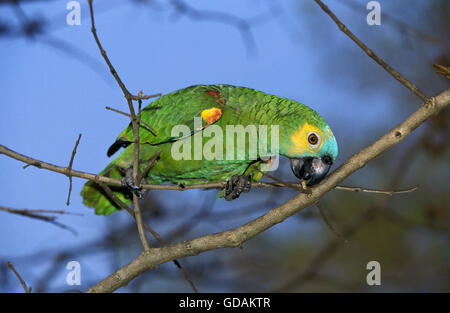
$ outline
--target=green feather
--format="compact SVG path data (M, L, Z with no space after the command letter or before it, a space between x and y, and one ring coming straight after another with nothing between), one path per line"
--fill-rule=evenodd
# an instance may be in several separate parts
M290 155L291 135L306 122L320 129L325 133L329 128L322 118L310 108L296 101L264 93L253 89L228 85L197 85L173 92L158 99L143 109L141 119L155 129L156 134L142 124L139 131L140 139L140 171L144 169L156 153L160 153L160 159L148 172L145 178L149 184L179 184L190 185L227 180L234 175L250 174L256 182L263 175L250 167L251 163L260 166L260 161L251 160L246 149L244 160L205 160L175 160L172 156L172 146L178 144L185 140L195 141L194 137L202 135L194 130L194 117L200 117L204 110L215 108L222 110L221 117L213 123L221 128L225 139L227 134L227 125L241 125L245 127L249 125L265 125L270 126L279 125L280 154L289 157L299 157L299 155ZM133 127L129 125L117 138L119 145L129 145L99 174L121 180L126 169L133 165ZM98 185L89 181L82 190L83 201L87 206L95 208L97 214L109 215L119 207L108 197ZM337 145L333 135L317 153L330 153L334 160L337 154ZM172 135L172 128L177 125L187 125L190 134L179 142L179 137ZM113 192L128 205L132 203L127 191L121 187L116 187ZM222 148L225 156L226 150L226 140L224 140ZM191 157L195 152L195 146L191 144ZM270 149L270 129L267 140ZM250 144L246 135L246 148ZM207 123L203 120L202 127L207 127ZM210 139L203 137L203 144ZM219 196L223 196L223 192L219 192Z

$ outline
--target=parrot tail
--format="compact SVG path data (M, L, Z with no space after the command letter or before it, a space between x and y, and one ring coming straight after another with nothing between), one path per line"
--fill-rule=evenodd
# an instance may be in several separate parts
M109 215L117 210L121 209L105 192L102 187L93 181L88 181L84 186L81 192L81 196L83 197L83 203L87 206L95 209L95 213L98 215ZM126 174L113 164L109 164L99 175L121 180ZM131 193L121 186L109 186L116 196L128 206L132 203Z

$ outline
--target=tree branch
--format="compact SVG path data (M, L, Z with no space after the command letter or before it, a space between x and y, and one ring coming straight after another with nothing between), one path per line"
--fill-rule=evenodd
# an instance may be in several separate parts
M117 197L107 185L103 183L99 183L99 184L103 189L108 196L116 203L125 210L135 219L136 219L135 212L134 212L123 202ZM178 268L184 277L186 281L190 284L191 288L197 293L198 291L197 289L190 278L184 270L180 263L176 259L172 261ZM160 235L149 226L147 224L143 223L143 227L149 232L150 232L162 247L166 245L165 244Z
M314 0L322 9L326 13L327 13L334 22L338 25L339 29L343 32L350 38L370 57L374 60L388 72L397 80L410 90L420 98L426 103L430 100L421 90L419 90L416 86L410 82L402 75L394 69L379 57L360 40L350 31L324 3L320 0Z
M20 282L26 294L31 292L31 288L28 288L25 282L18 272L16 270L11 262L7 262L8 266L11 270L16 276Z
M147 123L145 121L139 120L138 124L139 124L140 128L141 127L145 126L146 127L154 134L158 133L156 131L156 130ZM131 118L131 115L129 114L116 109L106 106L105 108L108 110L112 111L117 113L128 117Z
M73 162L76 152L78 146L82 135L80 133L76 142L70 159L69 164L67 168L67 171L70 172L72 167ZM70 199L72 188L72 177L69 173L68 178L69 176L69 188L67 200L66 205L69 206L70 204Z
M121 181L119 180L86 172L79 171L71 169L70 172L67 168L45 162L23 155L8 148L0 144L0 153L28 164L23 167L33 166L55 172L85 179L91 180L97 183L105 183L112 186L122 186ZM186 186L163 184L142 184L141 187L146 190L172 190L181 191L193 189L221 189L225 187L226 181L222 181L220 182L215 182L192 185L184 185ZM358 187L341 186L337 185L333 189L356 192L372 193L390 195L412 192L416 191L418 188L417 186L412 188L401 190L381 190ZM290 183L272 182L257 182L252 183L252 187L264 188L283 187L291 187L296 190L302 188L301 184L289 182ZM153 158L147 166L148 168L153 161Z
M134 145L133 179L138 188L140 185L140 181L138 181L139 173L139 128L132 100L137 100L141 101L142 97L143 97L141 92L137 97L132 95L128 90L120 78L117 72L107 56L106 52L103 48L96 32L92 0L88 0L91 19L91 30L100 52L108 66L113 76L116 80L124 95L127 101L130 113L130 117L133 129ZM145 250L149 250L150 248L144 230L142 217L139 202L139 197L133 191L133 204L138 231L142 243Z
M61 210L49 210L33 209L35 210L29 209L15 209L7 207L0 206L0 211L2 211L14 214L20 215L39 220L50 223L56 226L69 231L76 235L77 235L76 230L66 225L56 221L56 216L50 215L43 215L46 214L61 214L78 215L82 215L80 214L72 213Z
M133 128L134 146L133 180L137 187L141 187L142 176L150 169L159 157L159 154L153 158L151 162L145 168L144 173L140 173L139 166L139 148L140 144L139 135L139 129L141 122L145 123L155 134L156 132L151 126L141 120L141 116L142 100L162 95L158 94L148 96L144 96L142 91L139 92L137 97L132 95L124 85L106 54L106 53L101 44L96 31L93 10L92 0L88 0L89 4L91 20L92 32L99 49L113 76L122 90L127 101L130 113L129 116ZM140 238L145 251L151 250L144 232L144 226L157 239L161 246L165 246L162 237L148 226L144 224L141 213L139 202L139 197L133 191L133 202L134 212L131 212L127 206L115 196L107 185L103 183L101 185L106 192L111 196L112 195L116 202L135 218ZM175 265L177 266L194 291L197 292L197 289L178 261L174 260ZM138 100L138 114L136 115L133 104L133 100Z

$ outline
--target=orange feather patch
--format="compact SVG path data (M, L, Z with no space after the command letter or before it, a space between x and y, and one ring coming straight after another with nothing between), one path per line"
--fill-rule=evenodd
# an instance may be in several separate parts
M222 115L222 109L217 108L213 107L213 108L205 110L204 109L201 113L201 116L203 119L208 125L213 123L217 121Z

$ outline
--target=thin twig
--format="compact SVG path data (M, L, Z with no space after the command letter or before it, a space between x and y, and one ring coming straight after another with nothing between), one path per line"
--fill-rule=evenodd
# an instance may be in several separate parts
M282 286L276 288L271 292L288 292L293 290L293 288L300 288L303 284L312 279L331 257L333 257L342 245L342 239L340 238L334 237L327 242L312 258L308 263L305 270L298 273L293 273L287 282L284 282ZM343 237L348 238L353 238L361 228L371 222L375 217L377 213L373 210L367 210L347 224L343 230Z
M413 24L408 23L403 21L395 15L390 15L384 10L382 14L383 20L388 23L391 23L393 27L396 27L400 33L407 35L410 33L416 37L422 39L431 43L437 43L441 45L447 49L449 47L449 42L442 39L438 37L425 32L418 28ZM365 15L367 13L361 11L361 4L354 1L344 0L346 1L339 1L338 3L345 6L358 13Z
M136 218L135 213L134 211L129 208L129 206L119 199L105 183L101 182L97 183L102 187L105 192L111 199L112 200L123 209L127 211L133 218ZM158 242L162 241L161 238L158 233L148 226L144 224L146 229L153 235Z
M157 131L147 123L146 122L139 119L138 123L141 127L145 126L146 127L153 133L156 135L157 133ZM131 118L131 115L129 114L116 109L108 106L104 107L108 110L115 112L128 117Z
M303 192L307 194L310 194L310 190L307 188L305 180L302 179L300 183L301 184L285 182L282 180L271 175L266 172L264 172L259 169L255 166L253 168L265 176L273 180L279 184L279 185L288 187L293 189L297 191ZM272 185L275 186L277 185Z
M109 68L111 73L117 82L119 86L122 90L127 100L136 100L141 99L146 100L154 97L158 97L161 95L160 93L152 95L138 96L132 95L128 90L120 78L117 72L112 64L109 59L106 52L103 48L99 39L96 31L95 24L93 9L93 5L92 4L93 0L88 0L90 12L91 22L91 31L93 34L95 40L100 51L102 56L107 64Z
M31 165L38 168L60 173L65 175L68 173L72 176L82 178L93 181L97 183L101 182L115 186L122 186L121 180L113 179L105 176L101 176L91 173L74 170L67 171L67 167L62 167L35 159L21 154L10 149L0 144L0 153L17 160L27 163L26 167ZM223 181L219 182L213 182L191 185L184 185L182 188L180 185L158 184L144 184L140 186L146 190L174 190L181 191L193 189L220 189L225 187L227 181ZM402 190L381 190L357 187L342 186L338 185L332 188L339 190L355 192L372 193L390 195L413 192L417 190L418 186ZM288 183L282 182L254 182L251 187L266 188L274 188L288 186L298 191L301 186L301 184L289 182ZM299 187L294 187L296 185Z
M273 176L260 170L255 166L254 169L255 169L262 174L267 177L273 180L279 184L283 186L285 186L301 192L302 190L302 186L297 184L293 184L285 182L284 181Z
M157 153L151 160L147 165L142 172L140 172L138 177L138 181L141 182L142 179L147 173L154 165L160 157L161 152L157 152Z
M439 64L433 64L433 67L437 69L436 73L437 73L444 76L449 79L450 79L450 68Z
M56 217L52 216L42 215L42 213L65 214L79 215L77 214L68 212L60 210L42 210L20 209L15 209L7 207L0 206L0 211L2 211L14 214L20 215L50 223L56 226L69 231L76 235L77 235L77 231L74 229L66 225L56 221Z
M114 67L110 61L98 37L95 24L92 0L88 0L90 10L91 24L91 30L100 52L108 66L113 76L116 80L124 95L127 101L130 113L130 117L133 129L134 145L133 179L138 188L140 186L140 182L136 182L139 175L139 129L132 101L142 99L142 93L137 97L135 97L129 92L124 83L123 83ZM138 197L134 192L133 194L133 203L138 231L144 250L148 251L150 248L147 239L145 235Z
M20 282L26 294L31 292L31 288L32 287L28 288L25 282L21 276L16 270L11 262L7 262L8 266L16 276Z
M345 243L348 243L348 240L343 237L343 235L336 230L329 221L325 214L325 213L322 208L320 201L317 201L315 205L319 210L319 212L322 218L331 231L336 235L336 237L343 239Z
M4 207L0 207L0 210L7 211L11 211L11 213L17 213L21 214L22 213L42 213L57 214L74 215L79 216L83 216L83 214L79 213L70 212L62 210L58 210L40 209L15 209Z
M37 214L35 213L38 213L32 210L22 209L16 209L5 207L0 207L0 211L4 211L10 213L21 215L32 218L50 222L51 221L53 221L57 218L54 216L48 216Z
M136 218L135 213L122 201L118 198L106 184L99 182L98 184L102 187L106 194L116 203L122 208L128 212L135 220ZM197 293L198 291L191 279L184 270L184 269L178 261L178 260L174 259L173 262L179 269L185 279L190 285L193 290ZM158 241L161 247L166 246L160 235L154 230L149 226L147 224L143 223L144 228L151 233L154 238Z
M81 138L82 134L80 133L77 140L73 150L72 153L67 170L69 172L71 171L73 162L76 152L78 146ZM69 176L69 188L67 200L66 204L68 207L70 203L70 199L72 188L72 177L69 173L68 178Z
M350 31L324 3L320 0L314 0L322 9L326 13L330 16L333 21L338 25L339 29L343 32L350 38L370 57L374 60L388 72L397 80L410 90L420 98L427 104L431 100L426 95L413 84L406 79L405 77L395 70L389 65L379 57L360 40Z
M136 121L136 117L133 106L131 100L128 100L130 111L132 117L131 119L133 128L134 140L134 153L133 174L133 178L135 183L137 187L140 187L141 183L138 179L140 175L139 164L139 150L140 146L139 135L139 127ZM138 195L133 192L133 202L135 217L139 233L145 251L151 250L146 237L143 225L143 221L140 208Z
M5 211L11 213L19 214L35 218L38 218L48 220L53 220L57 217L51 216L43 216L37 214L41 213L60 214L82 216L82 214L81 213L77 213L69 212L62 210L58 210L36 209L16 209L5 207L0 206L0 210Z
M399 194L410 193L415 191L419 189L419 185L411 188L400 190L384 190L370 189L359 187L358 187L338 186L340 185L336 186L335 187L336 190L340 190L356 192L372 193L388 195L391 196L395 194Z
M162 93L158 93L150 95L133 96L132 94L133 100L139 100L139 99L143 100L147 100L151 98L160 97L161 97Z

